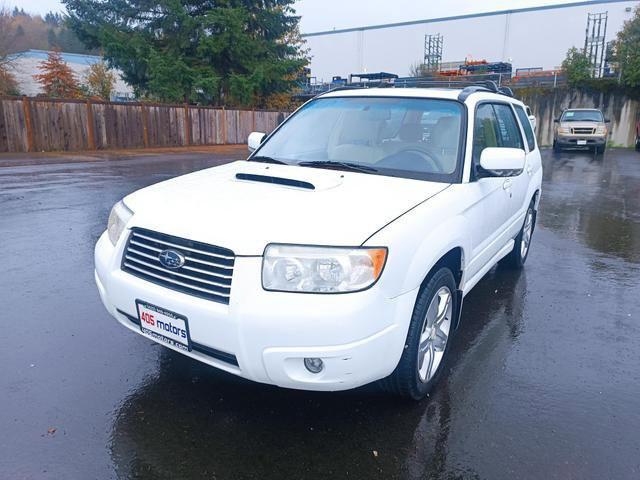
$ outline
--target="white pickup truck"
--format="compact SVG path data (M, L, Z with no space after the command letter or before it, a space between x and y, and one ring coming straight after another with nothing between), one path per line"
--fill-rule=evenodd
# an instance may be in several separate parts
M95 278L104 306L124 327L206 364L255 381L289 388L330 391L350 389L376 381L393 393L419 400L427 394L443 369L452 337L460 325L463 298L498 261L520 269L528 256L541 191L542 165L532 127L522 103L489 87L473 86L462 88L377 88L336 90L310 100L268 136L256 133L250 136L250 158L175 178L130 194L114 206L107 227L95 248Z

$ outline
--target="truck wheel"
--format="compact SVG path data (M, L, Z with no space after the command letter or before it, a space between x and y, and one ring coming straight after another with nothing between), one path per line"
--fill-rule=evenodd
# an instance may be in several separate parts
M456 289L455 279L450 269L441 267L421 289L414 308L402 356L394 372L379 383L383 389L390 393L416 400L424 398L436 383L446 359L454 326L454 319L458 307L455 293Z
M640 136L636 136L635 143L635 149L636 151L640 151Z
M534 200L532 200L527 210L523 226L516 237L513 250L503 259L502 263L511 268L518 269L522 269L529 253L532 236L535 227L536 217L536 213L534 209Z
M553 149L554 153L560 153L561 151L561 149L556 140L554 139L553 145Z
M606 146L595 147L595 152L598 154L603 154L605 152Z

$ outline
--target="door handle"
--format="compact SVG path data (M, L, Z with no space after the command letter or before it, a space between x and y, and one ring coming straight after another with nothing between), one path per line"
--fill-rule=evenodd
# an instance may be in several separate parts
M510 179L506 179L503 184L503 189L505 190L509 190L512 186L512 180Z

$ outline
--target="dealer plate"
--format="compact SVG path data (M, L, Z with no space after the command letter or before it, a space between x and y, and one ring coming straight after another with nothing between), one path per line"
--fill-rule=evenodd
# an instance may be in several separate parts
M141 332L145 335L159 342L187 351L191 351L191 345L189 333L187 317L140 300L136 300L137 311L140 324Z

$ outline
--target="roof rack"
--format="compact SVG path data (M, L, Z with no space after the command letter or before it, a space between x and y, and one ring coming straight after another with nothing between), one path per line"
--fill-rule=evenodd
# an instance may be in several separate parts
M460 89L462 90L458 96L458 100L463 102L472 94L478 92L486 92L499 94L514 97L512 90L508 87L498 87L495 81L491 80L474 81L454 80L436 80L420 78L401 78L392 83L390 82L367 82L332 88L322 94L338 91L372 88L437 88Z

